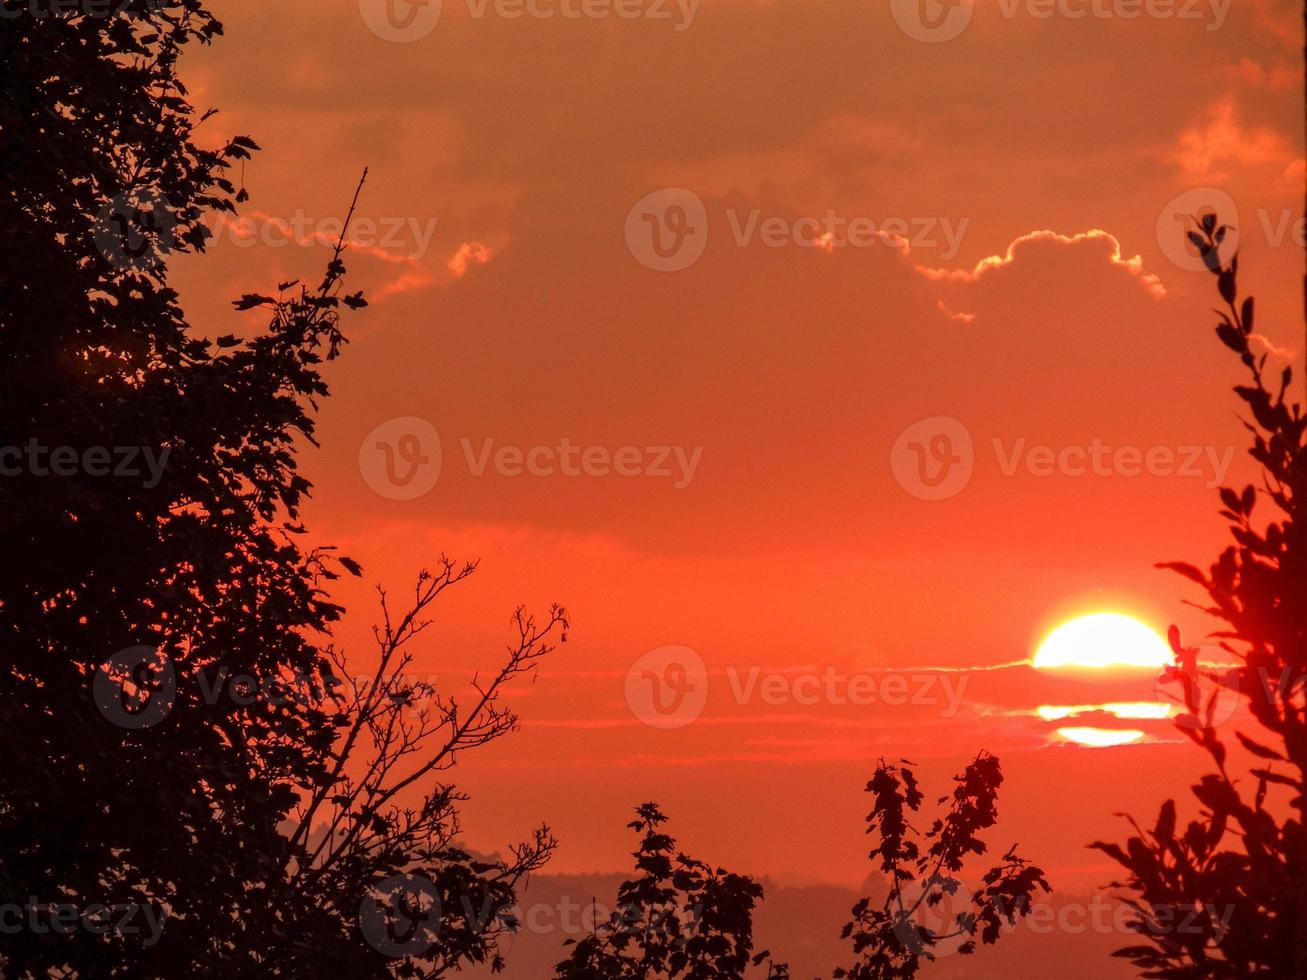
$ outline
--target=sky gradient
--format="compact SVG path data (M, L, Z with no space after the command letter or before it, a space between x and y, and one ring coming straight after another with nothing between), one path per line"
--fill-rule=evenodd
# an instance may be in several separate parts
M1164 796L1180 794L1204 761L1164 719L1129 721L1144 737L1114 749L1070 745L1038 707L1154 700L1152 673L1052 676L1025 663L1051 628L1078 614L1111 609L1200 640L1210 625L1181 602L1195 593L1155 561L1207 561L1224 542L1214 486L1246 483L1250 471L1232 395L1237 366L1213 338L1211 277L1193 269L1174 215L1212 205L1238 232L1243 290L1258 296L1260 342L1274 360L1302 359L1300 14L1293 3L977 2L955 38L913 37L912 4L834 0L724 0L621 7L640 16L563 16L581 5L538 0L533 8L446 0L428 34L412 39L380 36L370 0L263 5L241 0L222 11L227 37L185 60L195 105L222 109L203 126L212 141L247 132L263 149L244 170L246 224L220 225L207 257L179 259L173 273L193 322L209 334L241 329L229 301L320 270L363 167L369 168L347 257L350 289L364 289L372 306L344 320L350 346L326 374L333 390L303 469L316 485L308 526L364 565L365 578L338 591L351 611L338 639L366 664L377 581L399 594L441 553L483 565L442 603L418 664L451 691L500 658L514 607L565 603L573 618L569 641L512 695L522 731L460 762L469 843L491 851L547 820L563 840L553 870L575 874L627 866L629 808L658 799L692 852L737 871L855 887L866 877L863 786L880 755L918 760L935 789L982 747L1002 757L1001 831L1063 886L1087 890L1114 877L1088 841L1123 836L1122 810L1148 817ZM650 726L627 694L632 668L666 646L689 647L701 660L707 701L680 727ZM415 434L427 459L427 492L404 500L373 449ZM916 468L941 432L958 469L941 490ZM671 242L682 213L691 242L664 270L648 214Z

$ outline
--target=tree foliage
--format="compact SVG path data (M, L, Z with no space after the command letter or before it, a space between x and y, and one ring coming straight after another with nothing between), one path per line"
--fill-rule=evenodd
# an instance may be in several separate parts
M201 0L132 0L87 4L0 0L0 68L7 88L0 115L0 443L9 472L0 481L0 514L6 551L0 577L0 904L152 907L166 916L158 943L124 930L18 931L0 949L5 976L211 977L439 975L461 961L494 958L494 931L467 932L456 901L445 903L439 940L414 957L376 948L360 928L359 909L398 873L427 877L440 893L503 905L518 879L548 857L553 839L543 830L504 859L478 860L456 846L458 794L439 778L457 754L511 730L516 719L497 702L501 685L529 668L567 624L558 608L542 623L519 611L504 667L463 706L443 693L413 714L401 668L429 602L468 572L449 563L420 580L411 611L380 628L379 670L368 690L342 690L344 661L327 638L343 611L329 596L332 579L359 566L308 540L298 514L311 485L298 468L297 451L314 442L316 405L329 393L321 369L342 351L341 312L367 303L344 289L344 236L321 277L235 298L232 333L212 339L194 331L168 278L171 256L206 249L206 217L235 210L246 196L233 177L258 147L244 135L207 147L177 67L184 49L218 39L223 29ZM160 462L158 474L99 472L88 463L124 449ZM213 699L207 694L218 676L254 678L256 691ZM131 725L106 716L100 683L113 684ZM121 676L115 654L140 647L156 653ZM88 464L55 476L48 463L55 451ZM33 465L11 451L31 446L47 461Z
M1103 842L1093 844L1129 871L1125 882L1141 942L1117 952L1145 970L1144 976L1176 979L1307 976L1307 838L1303 833L1307 758L1307 527L1302 510L1307 501L1307 420L1289 394L1293 373L1287 365L1274 377L1266 353L1256 353L1255 300L1238 296L1238 255L1225 262L1221 250L1228 230L1211 214L1198 218L1189 237L1215 278L1222 303L1216 335L1237 356L1250 380L1234 389L1246 409L1252 457L1261 468L1261 485L1220 489L1221 510L1234 540L1205 571L1185 563L1164 564L1204 588L1208 601L1201 607L1223 624L1213 635L1237 666L1216 671L1172 628L1169 634L1176 658L1165 677L1177 685L1186 711L1177 719L1180 729L1208 754L1216 768L1192 787L1200 812L1181 828L1175 801L1166 801L1151 832L1138 827L1124 846ZM1256 761L1246 775L1230 772L1227 744L1220 734L1219 699L1234 697L1248 711L1259 730L1234 732L1237 741ZM1259 501L1271 512L1253 518Z
M382 622L374 631L379 654L373 671L351 677L347 659L333 648L327 651L342 681L332 690L336 741L329 756L329 775L316 786L305 788L285 829L287 839L282 871L286 889L297 896L308 914L332 919L333 927L307 926L292 958L283 956L282 976L320 976L344 969L347 976L375 974L381 964L401 977L438 977L469 963L489 963L495 971L503 967L498 940L513 929L518 882L547 863L557 843L547 826L538 828L529 840L510 846L507 858L484 859L460 846L459 804L467 798L444 778L461 753L486 745L516 729L518 717L500 702L503 689L513 679L530 673L556 642L566 641L567 612L556 606L542 622L520 608L513 613L513 633L503 661L489 678L474 677L466 700L413 673L412 641L430 627L429 608L443 593L472 574L476 566L443 559L437 571L420 573L408 610L393 614L388 596L381 594Z
M667 819L655 803L647 803L637 808L637 819L627 825L642 837L634 854L637 877L619 886L616 910L586 938L565 943L572 948L569 958L557 965L556 980L728 980L741 977L749 964L753 946L752 911L764 893L761 886L748 877L726 872L675 850L675 840L661 828Z
M949 807L921 834L912 821L925 800L910 762L880 763L866 788L875 800L866 831L878 838L869 855L888 879L888 892L879 906L869 898L860 899L841 935L852 940L855 963L835 970L834 977L852 980L875 980L915 977L923 961L933 961L942 946L963 955L975 952L977 938L984 944L996 943L1004 927L1029 913L1036 890L1050 891L1043 872L1009 847L998 863L985 872L977 889L969 892L961 876L969 859L985 855L988 849L980 834L997 823L997 794L1003 780L998 758L982 751L955 779L953 795L939 798L938 803Z
M924 800L911 763L881 761L866 789L875 799L866 830L878 838L870 854L889 883L882 903L861 898L840 936L852 941L853 965L834 969L833 977L866 980L915 977L922 964L943 952L974 953L977 941L993 945L1005 928L1030 912L1035 893L1050 890L1042 871L1009 848L998 863L985 871L975 892L968 892L961 876L969 860L983 856L988 848L979 835L997 822L997 795L1003 779L998 759L984 751L956 777L954 793L938 800L949 807L922 833L912 823ZM675 851L675 841L660 829L666 819L655 803L640 806L630 828L643 836L635 854L638 877L620 886L617 910L587 938L569 942L571 956L558 965L555 980L743 980L748 966L765 966L768 980L791 980L787 964L774 961L769 950L753 953L752 914L764 891L752 878L725 872Z

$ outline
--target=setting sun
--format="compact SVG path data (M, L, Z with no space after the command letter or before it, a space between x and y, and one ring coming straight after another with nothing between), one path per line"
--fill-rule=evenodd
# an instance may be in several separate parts
M1081 745L1097 748L1105 748L1128 744L1143 738L1146 733L1136 729L1114 730L1089 727L1066 727L1057 729L1057 734L1066 740Z
M1139 668L1159 668L1171 662L1172 654L1165 640L1152 629L1137 619L1117 613L1095 613L1071 620L1058 627L1041 644L1032 661L1034 667L1042 669L1069 667L1090 668L1124 667Z

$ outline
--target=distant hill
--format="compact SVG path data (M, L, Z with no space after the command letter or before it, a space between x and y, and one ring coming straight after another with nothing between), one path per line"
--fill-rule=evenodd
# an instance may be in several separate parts
M1139 975L1127 962L1110 957L1113 950L1131 942L1130 934L1117 931L1112 923L1115 906L1105 895L1051 895L1038 921L1022 925L994 947L982 947L973 956L949 955L922 969L923 980L1105 980L1126 980ZM623 875L537 875L523 893L519 909L523 928L505 943L507 970L497 975L484 968L460 974L481 980L496 976L510 980L543 980L553 975L553 966L564 957L563 940L584 935L592 920L591 901L600 918L611 908ZM794 979L829 978L832 967L848 963L848 948L838 936L857 897L855 890L829 885L788 886L765 880L766 896L755 917L755 937L758 948L769 948L779 960L789 962Z

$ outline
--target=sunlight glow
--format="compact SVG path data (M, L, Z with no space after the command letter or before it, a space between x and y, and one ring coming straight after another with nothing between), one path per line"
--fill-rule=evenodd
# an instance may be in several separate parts
M1103 704L1089 705L1040 705L1037 710L1039 717L1047 721L1061 720L1076 715L1100 711L1106 712L1123 719L1165 719L1170 713L1172 705L1156 702L1112 702Z
M1172 662L1173 655L1165 640L1147 625L1131 617L1115 613L1095 613L1071 620L1056 628L1042 643L1032 661L1034 667L1041 669L1068 667L1093 668L1122 667L1159 668Z
M1121 745L1136 741L1144 737L1145 732L1133 729L1114 730L1089 727L1065 727L1057 729L1057 734L1067 741L1089 747L1108 747Z

